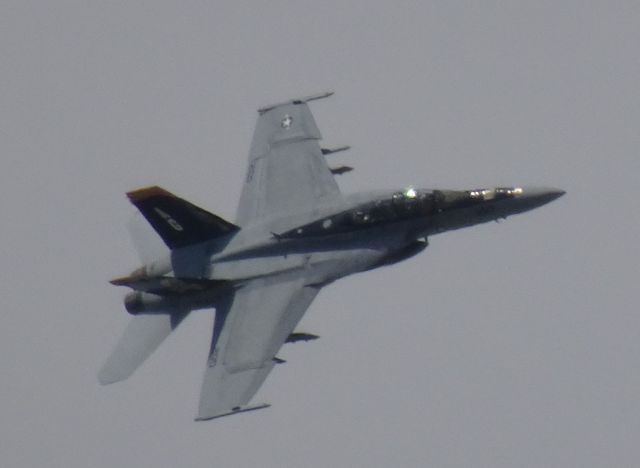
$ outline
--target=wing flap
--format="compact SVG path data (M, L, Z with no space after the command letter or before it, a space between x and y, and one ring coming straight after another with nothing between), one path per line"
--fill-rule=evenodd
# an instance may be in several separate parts
M304 286L304 278L275 279L255 279L235 294L226 304L217 308L212 343L201 392L198 420L210 419L245 407L258 390L275 364L274 359L275 355L288 338L318 292L318 288Z
M223 363L225 368L232 373L262 367L266 361L271 361L279 349L293 331L296 325L317 293L317 289L303 287L301 280L289 282L270 284L263 280L258 280L250 289L237 296L234 307L243 312L235 314L231 317L230 330L230 338L226 346Z

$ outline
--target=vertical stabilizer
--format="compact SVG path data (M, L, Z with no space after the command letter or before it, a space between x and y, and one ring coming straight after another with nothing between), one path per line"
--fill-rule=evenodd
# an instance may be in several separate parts
M147 222L141 213L137 212L130 219L127 226L132 243L137 253L142 265L148 265L155 261L168 255L170 251L156 232Z
M167 246L172 250L197 244L210 240L227 236L238 231L239 227L157 186L152 186L128 192L127 196L162 239Z

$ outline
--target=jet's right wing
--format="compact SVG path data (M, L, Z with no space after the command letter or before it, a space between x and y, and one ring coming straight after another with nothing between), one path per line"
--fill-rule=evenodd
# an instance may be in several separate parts
M260 109L251 146L247 173L237 213L236 223L242 227L267 219L312 210L319 204L340 197L340 191L328 166L318 142L322 138L307 104L308 101L329 96L333 93L326 93L270 106Z
M280 276L254 279L227 297L225 301L217 305L211 348L202 387L197 420L205 420L267 406L268 405L246 406L262 384L276 362L276 353L285 342L319 291L318 287L306 285L302 274L295 277Z

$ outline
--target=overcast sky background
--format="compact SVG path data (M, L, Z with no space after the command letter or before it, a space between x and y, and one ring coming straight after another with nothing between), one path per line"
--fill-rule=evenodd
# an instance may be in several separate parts
M638 199L640 131L640 4L636 1L427 1L423 2L45 1L3 0L0 5L0 286L0 464L4 467L250 467L302 466L565 467L639 466L640 456L640 321L637 303L640 226ZM528 184L555 186L567 190L566 197L527 215L433 238L426 252L402 264L347 278L322 291L298 328L323 337L309 344L287 345L279 355L289 362L275 369L254 400L273 403L269 409L204 423L194 422L214 314L205 310L190 317L131 379L113 386L99 387L95 374L129 320L121 302L125 291L106 282L139 266L124 225L133 212L123 193L156 183L227 219L233 220L258 106L328 89L337 90L333 98L311 104L326 146L352 144L352 151L331 157L357 169L339 179L343 192L407 186L454 188Z

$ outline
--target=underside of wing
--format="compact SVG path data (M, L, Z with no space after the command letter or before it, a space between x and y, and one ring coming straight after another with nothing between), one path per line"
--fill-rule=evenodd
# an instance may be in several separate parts
M333 175L327 164L318 142L322 138L306 102L311 99L302 99L260 109L249 156L249 164L237 214L236 223L241 226L260 222L270 218L311 210L320 204L333 200L341 196Z
M293 330L319 291L316 287L304 286L304 278L276 277L253 280L217 306L212 342L202 387L197 420L204 420L257 408L247 406L275 364L275 355Z

